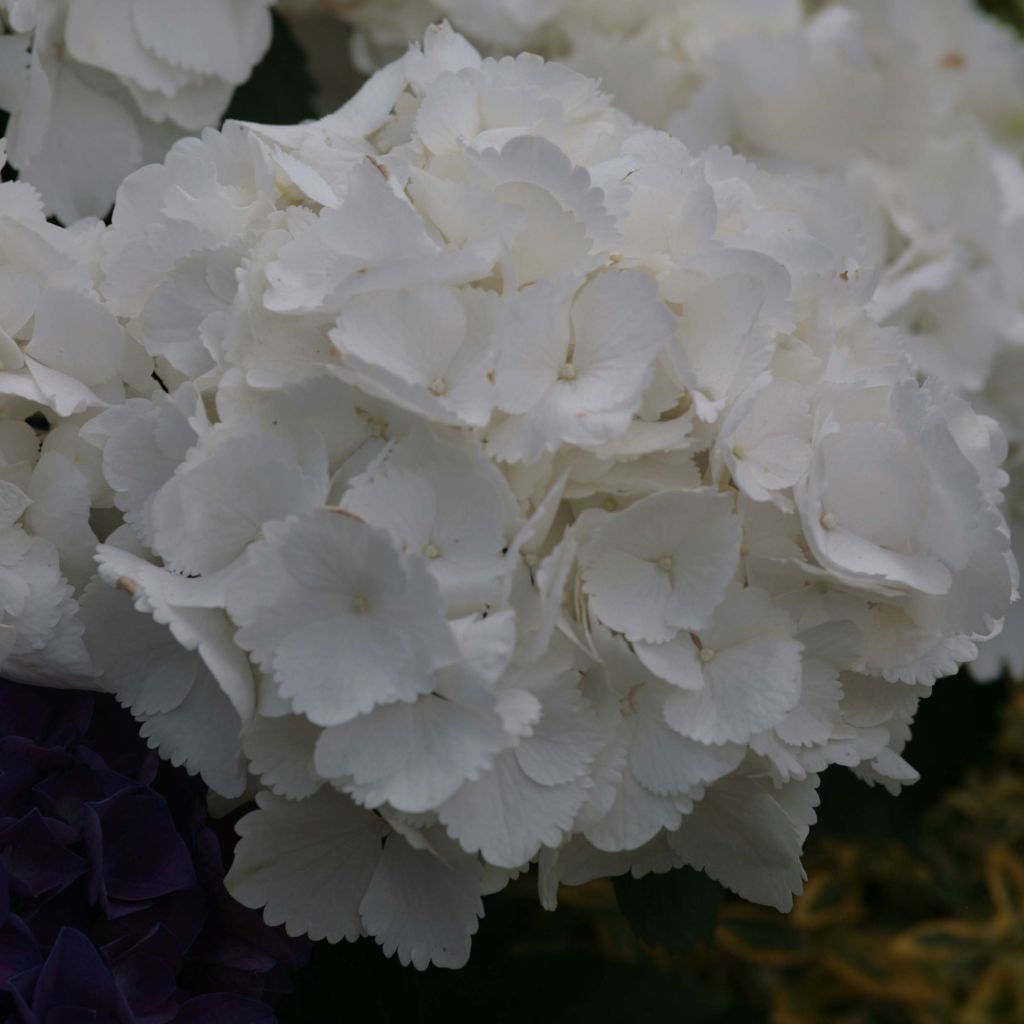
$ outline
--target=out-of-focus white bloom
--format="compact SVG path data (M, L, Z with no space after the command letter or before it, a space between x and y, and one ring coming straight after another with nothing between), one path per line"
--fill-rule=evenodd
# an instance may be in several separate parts
M284 0L285 13L306 13L312 10L327 10L352 23L357 30L352 46L356 66L369 73L384 62L403 54L410 40L421 38L429 26L446 18L485 50L514 53L536 48L538 35L565 10L566 0L388 0L382 3L372 0Z
M245 82L270 43L270 0L187 0L169 5L156 0L0 0L0 108L11 114L7 134L11 164L42 193L47 211L69 224L83 216L104 216L109 210L119 183L142 164L161 158L174 140L219 121L236 87Z
M322 122L287 128L233 125L177 144L164 162L125 181L102 245L102 292L164 384L98 414L82 432L123 524L99 550L100 577L84 596L87 641L108 686L133 711L153 745L231 798L257 779L260 806L247 817L229 883L237 897L293 931L336 940L366 934L415 965L464 963L485 895L537 860L546 905L557 882L692 864L744 895L785 909L801 886L800 848L815 814L817 775L835 763L895 789L915 776L900 756L918 700L1001 626L1017 581L1001 512L1003 442L997 428L946 389L917 382L902 335L870 319L877 252L858 226L861 200L833 181L768 173L722 148L697 159L678 141L632 122L586 77L531 56L485 60L461 37L441 26Z
M108 503L109 492L102 479L96 449L80 441L79 430L99 411L125 400L125 378L135 376L129 365L138 354L144 367L149 358L131 347L120 324L95 292L100 225L80 224L74 232L47 224L39 194L25 182L0 184L0 236L3 240L0 262L0 670L7 678L44 685L87 685L95 674L81 637L83 630L77 598L96 570L92 557L97 543L91 512Z

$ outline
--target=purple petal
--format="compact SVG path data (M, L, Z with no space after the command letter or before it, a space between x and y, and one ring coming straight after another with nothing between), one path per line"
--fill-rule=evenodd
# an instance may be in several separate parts
M16 915L8 914L0 925L0 990L9 991L11 978L41 966L43 961L42 953L29 926Z
M143 941L157 927L163 932L162 940L173 945L178 957L183 956L196 941L207 921L208 894L195 887L157 900L150 904L135 905L138 909L129 914L98 922L93 932L98 944L105 949L110 944L117 943L120 954Z
M145 1020L147 1024L160 1024L173 1019L177 1010L177 979L175 969L166 961L149 953L137 952L122 958L111 968L117 985L137 1020Z
M37 898L44 894L62 889L84 874L86 867L85 860L67 848L79 838L76 831L59 821L45 818L35 809L20 820L0 830L0 858L6 866L14 890L19 896Z
M64 749L43 747L24 737L8 736L0 739L0 816L19 818L35 806L34 786L50 774L67 767L73 762L71 757Z
M25 901L20 915L31 929L40 945L47 948L54 944L62 928L69 927L89 933L95 913L88 900L88 878L83 875L66 888L39 901Z
M223 994L201 996L190 1000L183 1006L175 1024L276 1024L276 1017L273 1011L264 1003L236 996Z
M59 1007L49 1012L44 1024L97 1024L98 1018L96 1011L90 1009L73 1007Z
M137 725L110 698L17 686L0 680L0 1017L26 1024L273 1024L274 1014L267 1004L288 988L288 967L308 959L310 944L265 926L259 914L238 905L224 890L224 859L235 843L231 817L215 823L208 816L202 782L158 760L138 735ZM17 914L11 913L11 896L17 897Z
M115 939L100 947L105 960L114 967L116 973L117 964L124 959L139 954L155 957L174 966L176 971L180 969L183 953L187 947L161 922L141 931L124 931ZM119 919L115 927L126 924L125 919Z
M86 804L103 801L123 791L136 788L134 780L110 769L99 756L86 748L78 747L74 751L75 761L66 770L52 773L37 784L34 789L38 803L48 814L60 817L76 827L81 827Z
M74 929L64 928L41 969L12 979L13 990L27 1004L37 1019L48 1024L58 1010L67 1013L71 1009L94 1011L96 1024L134 1024L130 1011L117 989L112 974L93 944L85 935Z
M83 832L93 874L94 891L107 914L114 917L138 909L130 904L149 901L194 886L196 879L189 850L175 828L166 802L152 790L121 793L86 808Z

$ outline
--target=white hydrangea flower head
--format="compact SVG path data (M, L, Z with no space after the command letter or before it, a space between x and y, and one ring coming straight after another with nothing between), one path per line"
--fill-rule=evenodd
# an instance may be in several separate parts
M11 164L42 194L47 211L67 225L84 216L105 216L109 211L118 185L132 170L163 156L174 140L219 121L236 87L244 83L270 44L270 7L274 0L187 0L171 4L145 0L0 0L0 108L11 115L7 131Z
M526 46L597 78L628 114L678 136L695 153L725 144L767 166L846 193L861 238L856 260L882 275L871 300L872 315L908 334L907 349L921 376L934 376L999 420L1015 451L1024 442L1018 390L1012 383L1024 334L1024 170L1020 161L1024 118L1024 46L1013 32L981 12L972 0L842 0L802 4L794 0L639 0L628 5L599 0L522 4L507 0L478 0L469 6L449 0L410 4L402 0L369 0L339 12L355 24L355 51L366 66L393 51L418 18L447 17L486 51L499 54ZM1001 644L1012 666L1024 665L1024 631L1006 631ZM986 658L975 669L981 679L997 674L1000 661ZM651 202L652 217L659 217L664 204ZM521 26L517 36L502 28L511 22Z
M562 882L692 864L746 897L786 909L801 886L800 848L814 817L818 775L835 763L896 789L915 777L901 755L918 701L998 630L1016 590L1016 569L1001 508L1005 443L997 427L946 388L918 382L903 335L871 319L877 254L858 227L859 199L834 182L764 171L722 147L697 158L679 141L633 122L586 76L532 56L484 58L462 37L440 25L329 118L288 129L236 124L175 145L166 161L127 178L102 243L102 292L164 385L100 412L82 433L123 524L98 550L100 577L84 595L87 641L110 689L135 713L151 743L231 798L256 785L259 805L244 821L229 884L236 897L292 931L335 941L367 935L415 966L463 964L487 895L536 861L546 906Z

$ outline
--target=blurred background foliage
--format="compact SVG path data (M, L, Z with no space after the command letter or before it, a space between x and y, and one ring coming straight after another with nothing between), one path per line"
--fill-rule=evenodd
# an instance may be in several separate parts
M1024 0L979 0L979 4L984 10L1014 26L1020 31L1024 32Z
M524 1021L601 1024L652 1020L705 1024L1010 1024L1024 1021L1024 690L1007 681L982 688L963 675L944 681L922 707L907 758L921 772L922 780L896 797L861 783L841 767L823 776L819 820L806 846L807 889L789 916L743 903L693 871L563 889L557 913L540 910L533 876L523 877L489 901L470 964L462 971L415 971L383 957L371 941L333 947L321 944L279 1013L282 1024L434 1024L520 1024ZM274 123L292 123L335 109L361 82L347 61L345 28L325 15L288 24L276 17L275 43L261 67L236 96L228 116ZM1024 0L982 0L982 6L1024 31Z

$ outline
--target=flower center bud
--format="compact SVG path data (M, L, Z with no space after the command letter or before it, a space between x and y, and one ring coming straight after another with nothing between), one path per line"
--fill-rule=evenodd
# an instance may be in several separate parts
M747 458L748 454L749 454L746 448L742 444L733 445L733 454L736 460L741 461Z
M911 325L912 331L917 334L929 333L933 333L938 326L935 318L930 312L921 312L913 321Z
M423 550L423 554L427 559L434 560L439 558L441 553L437 547L432 543L428 543Z
M657 563L659 569L666 573L671 571L674 566L674 558L671 556L666 556L659 559Z
M705 647L700 650L699 655L700 661L705 664L709 663L716 657L716 651L709 647Z
M382 438L386 437L388 426L387 421L376 417L364 409L357 408L355 413L364 421L369 437Z
M823 528L830 531L837 528L838 524L838 520L835 514L830 512L823 516L821 521Z
M528 567L533 568L539 564L539 556L535 553L529 552L524 554L524 561Z
M577 374L576 369L572 363L566 362L561 367L559 371L559 378L564 381L572 381L576 379Z
M292 182L277 182L276 187L280 197L283 202L288 205L301 205L305 203L306 197L302 191Z
M625 694L619 698L619 704L621 713L627 716L630 716L636 713L635 699L637 694L641 689L643 685L639 684L634 686Z
M429 384L429 389L432 394L439 397L448 393L448 383L442 378L437 378Z

